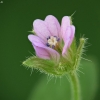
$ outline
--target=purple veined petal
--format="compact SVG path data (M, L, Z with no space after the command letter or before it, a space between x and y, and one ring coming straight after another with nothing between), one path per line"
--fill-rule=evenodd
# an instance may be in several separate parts
M57 63L59 61L60 57L59 53L53 49L49 47L46 46L46 42L45 44L43 40L42 42L42 39L40 37L33 35L29 35L28 38L32 43L32 44L36 51L36 55L41 58L46 59L47 57L47 59L51 58L55 60ZM42 53L43 50L43 55Z
M63 48L62 55L64 58L67 54L67 51L69 47L69 45L70 37L68 40L67 39Z
M37 46L44 46L45 42L39 37L32 34L30 34L29 36L28 34L28 39L29 39L31 43Z
M69 16L65 16L62 18L61 27L61 34L63 35L66 30L67 27L71 25L70 22L70 17Z
M36 19L33 23L33 27L36 34L37 35L41 38L46 42L46 40L50 35L51 37L51 35L47 27L47 24L43 21L39 19Z
M51 48L47 47L45 47L45 48L49 53L52 59L54 59L54 62L55 60L58 64L60 58L60 54L55 50Z
M36 52L36 55L40 58L46 59L50 59L50 54L47 52L48 51L43 48L33 45Z
M43 46L44 46L45 42L44 44L44 40L43 42L42 39L37 36L33 35L29 35L28 38L32 44L35 50L37 56L44 59L50 59L50 54L47 52L48 51L43 48L40 47Z
M75 26L71 25L70 28L71 26L71 34L70 38L69 45L70 46L74 38L75 30Z
M68 27L67 26L66 32L62 35L64 35L63 38L65 44L63 48L62 54L63 56L67 55L67 51L71 44L74 38L75 31L75 27L72 25Z
M72 33L71 27L69 26L65 28L67 29L63 32L62 37L62 38L65 44L66 40L67 40L71 37Z
M52 15L48 15L45 19L45 21L47 24L49 30L53 37L54 36L59 36L57 37L61 38L60 33L60 25L57 19Z

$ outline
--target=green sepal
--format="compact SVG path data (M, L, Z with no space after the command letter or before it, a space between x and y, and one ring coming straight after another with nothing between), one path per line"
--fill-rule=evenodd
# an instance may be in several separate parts
M23 65L27 66L29 68L33 68L38 70L43 73L57 76L60 76L66 73L65 69L61 68L61 66L59 62L58 64L56 63L52 60L48 60L39 58L35 56L33 56L31 57L27 59L25 59L27 60L23 62Z

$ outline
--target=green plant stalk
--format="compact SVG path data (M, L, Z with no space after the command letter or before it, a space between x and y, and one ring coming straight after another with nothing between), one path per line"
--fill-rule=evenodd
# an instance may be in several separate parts
M71 95L72 99L73 100L81 100L80 90L80 86L77 74L74 72L75 73L71 73L69 74L71 86L72 97Z

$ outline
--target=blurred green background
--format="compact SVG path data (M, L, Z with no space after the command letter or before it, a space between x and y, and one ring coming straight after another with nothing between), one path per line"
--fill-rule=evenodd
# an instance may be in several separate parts
M45 0L2 0L3 2L4 3L0 3L0 100L56 100L54 99L61 100L62 97L63 99L64 100L69 100L70 94L69 84L70 84L67 79L63 78L61 80L55 83L55 79L52 79L49 83L47 77L47 76L35 70L34 69L32 75L31 73L31 69L26 68L21 65L23 60L32 55L30 53L34 53L34 50L31 44L26 37L31 33L27 32L32 30L32 24L34 20L38 18L43 20L46 16L51 14L57 17L60 22L61 22L61 18L66 15L70 15L76 11L75 15L73 17L73 23L76 27L76 35L77 39L85 33L85 37L89 38L87 46L87 50L85 58L89 58L93 62L83 61L82 68L84 69L81 69L84 74L80 73L80 78L82 86L82 94L84 98L83 100L100 100L100 85L99 87L100 81L99 79L100 75L100 69L99 65L100 55L100 1L98 0ZM50 81L50 76L49 79Z

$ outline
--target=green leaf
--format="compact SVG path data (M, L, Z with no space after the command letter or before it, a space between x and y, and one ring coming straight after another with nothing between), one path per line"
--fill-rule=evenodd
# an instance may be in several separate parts
M68 79L67 75L65 78L65 76L61 78L53 78L48 76L49 79L48 80L46 74L37 84L35 88L32 91L30 95L28 100L70 100L71 96L70 83L68 80ZM78 72L81 87L82 100L94 100L95 95L97 88L97 75L96 64L92 62L84 61L82 61L82 69L79 70L81 71L85 74L83 74L79 72Z

